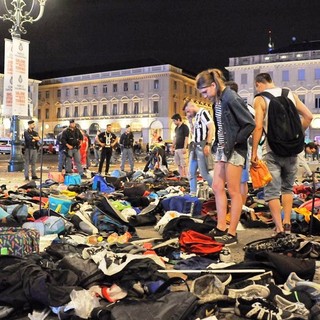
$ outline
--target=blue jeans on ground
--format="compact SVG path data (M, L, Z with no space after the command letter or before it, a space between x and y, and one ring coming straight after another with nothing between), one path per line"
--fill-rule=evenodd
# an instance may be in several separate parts
M200 174L205 181L207 181L209 186L212 187L213 178L209 171L208 172L205 156L203 152L203 148L199 145L197 145L194 151L191 151L189 157L189 175L190 193L195 193L196 195L197 189L197 171L199 167Z
M133 149L131 148L124 148L122 149L121 164L120 168L123 172L124 171L125 163L128 158L130 169L132 172L134 168L134 160Z

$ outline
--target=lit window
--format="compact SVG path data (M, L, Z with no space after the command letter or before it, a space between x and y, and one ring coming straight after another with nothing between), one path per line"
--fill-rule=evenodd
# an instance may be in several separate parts
M98 87L97 86L93 86L93 94L97 94L98 92Z
M159 80L154 80L154 89L159 89Z
M78 111L78 107L76 106L74 110L74 117L78 117L79 115Z
M103 85L103 93L107 93L108 89L107 91L107 85Z
M66 107L65 117L67 118L71 116L70 115L69 107Z
M134 82L134 90L137 91L139 90L139 82Z

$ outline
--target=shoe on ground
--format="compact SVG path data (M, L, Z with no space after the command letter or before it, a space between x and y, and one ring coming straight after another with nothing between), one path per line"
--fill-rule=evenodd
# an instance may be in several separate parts
M217 228L213 228L208 234L209 236L214 238L216 240L227 234L227 230L223 231Z
M226 246L230 246L234 245L238 243L237 235L234 236L228 233L227 234L223 235L225 236L219 237L217 241L224 244Z
M274 283L274 280L272 271L268 271L263 273L238 282L233 283L227 287L230 289L242 289L250 285L256 284L257 285L261 285L265 286L271 283Z
M88 179L88 177L84 174L82 174L81 177L83 179Z
M39 180L40 178L36 176L32 176L32 180Z
M270 291L270 296L269 294L268 300L273 301L275 300L275 296L278 295L287 300L296 303L298 302L303 303L308 310L312 307L313 303L312 299L310 298L309 294L303 291L293 290L295 291L287 291L274 284L270 283L268 287Z
M242 298L238 298L236 302L235 309L235 314L241 317L244 317L249 319L272 320L281 320L292 319L296 318L292 313L279 309L272 304L262 299L258 299L248 300Z
M24 181L30 181L29 177L25 177Z
M241 289L229 289L227 290L227 294L230 299L236 299L241 297L247 299L262 298L266 298L269 296L270 292L268 288L262 285L258 285L254 284Z
M287 234L291 234L291 224L285 224L283 225L284 231L284 233Z
M304 281L306 280L299 278L295 272L291 272L288 277L286 281L283 286L285 290L290 291L294 290L296 288L297 282Z
M282 310L285 311L291 312L293 314L298 318L305 319L307 320L310 312L308 311L303 303L299 302L294 303L294 302L289 301L286 299L278 295L276 295L274 299L274 301L277 307Z
M194 293L199 299L199 303L202 304L209 302L217 301L222 300L226 300L228 299L226 295L224 295L225 290L225 286L223 282L214 274L208 274L199 277L192 281L190 288L190 292ZM229 281L225 279L226 283Z
M296 283L296 291L300 293L306 293L308 294L310 298L318 303L320 303L320 284L310 281L300 281Z

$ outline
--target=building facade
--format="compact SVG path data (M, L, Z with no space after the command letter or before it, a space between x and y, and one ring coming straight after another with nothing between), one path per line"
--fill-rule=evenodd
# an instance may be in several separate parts
M251 104L256 93L254 80L256 75L263 72L270 73L272 78L277 86L287 88L293 91L303 101L313 114L314 118L309 128L306 133L306 141L320 140L320 50L308 50L304 51L271 53L262 55L254 55L250 56L229 58L229 66L225 68L229 71L229 79L238 83L239 89L239 95L244 98L247 102Z
M88 132L92 138L99 129L105 130L106 124L111 123L114 131L118 136L127 125L131 125L135 138L146 143L151 142L152 136L157 135L168 141L172 140L174 132L174 125L170 117L176 113L185 114L182 110L185 98L190 98L196 100L203 106L210 109L210 104L200 96L195 87L194 77L186 74L181 69L167 64L151 66L79 75L43 80L39 88L38 121L44 120L46 125L45 133L56 135L61 131L64 125L68 125L70 119L74 119L79 126Z

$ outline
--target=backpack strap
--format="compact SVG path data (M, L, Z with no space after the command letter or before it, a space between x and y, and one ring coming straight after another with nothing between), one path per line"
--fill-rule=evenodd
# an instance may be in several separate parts
M286 97L288 97L289 91L288 89L282 89L281 96Z
M271 100L275 98L276 97L269 92L265 91L262 92L254 96L256 97L259 96L263 96Z

